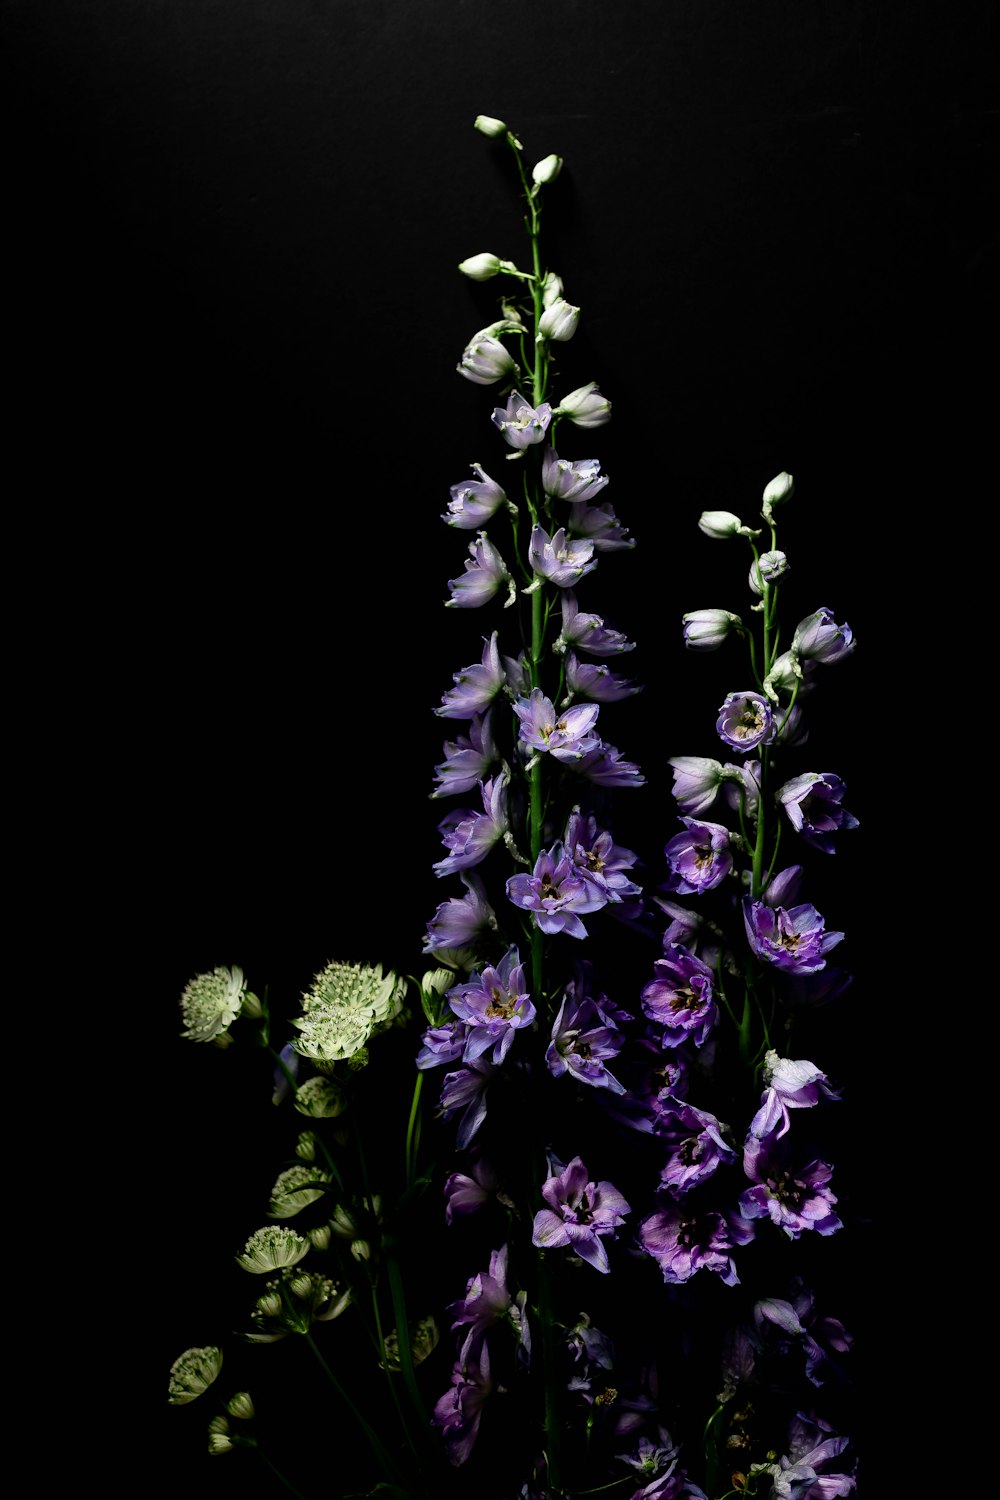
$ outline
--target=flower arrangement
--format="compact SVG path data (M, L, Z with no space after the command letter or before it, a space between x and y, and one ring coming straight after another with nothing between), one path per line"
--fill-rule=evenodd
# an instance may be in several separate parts
M582 315L543 253L541 213L564 163L553 153L527 168L522 143L503 120L478 115L474 126L514 163L528 251L522 262L480 251L457 268L474 283L504 288L457 362L460 377L493 392L484 413L494 457L451 486L442 521L466 548L447 585L446 609L480 611L479 635L434 709L448 733L431 781L443 853L432 869L447 894L424 922L419 975L384 972L376 954L335 959L284 1013L235 966L195 975L180 998L184 1036L197 1044L265 1050L284 1162L262 1189L254 1226L233 1258L250 1282L246 1320L229 1341L184 1348L169 1371L169 1403L209 1405L208 1453L262 1464L275 1493L400 1497L487 1494L502 1500L562 1500L599 1493L631 1500L818 1500L855 1494L859 1461L851 1440L853 1337L828 1299L816 1245L841 1232L835 1157L843 1086L798 1046L853 981L832 958L845 936L810 899L811 873L856 825L843 781L809 740L810 698L856 647L851 628L826 604L788 622L780 609L789 560L778 544L779 516L796 491L786 471L767 483L754 524L727 510L703 510L696 524L707 543L747 550L746 601L741 610L700 606L680 616L687 651L725 661L715 724L684 723L685 745L665 763L675 812L644 852L618 842L615 810L647 779L607 721L644 687L620 668L637 644L595 609L594 576L637 545L604 494L610 481L597 458L579 456L611 418L611 403L594 379L561 393L561 362ZM263 1343L282 1360L273 1410L261 1399Z

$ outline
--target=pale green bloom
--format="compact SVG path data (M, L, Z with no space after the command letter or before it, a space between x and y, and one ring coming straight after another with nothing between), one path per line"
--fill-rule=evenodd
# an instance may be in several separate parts
M439 1342L439 1328L433 1316L429 1315L409 1326L410 1353L412 1365L416 1367L432 1352ZM394 1328L386 1337L384 1342L385 1356L384 1365L380 1360L380 1367L399 1372L401 1368L398 1332Z
M563 159L555 154L550 154L537 163L532 170L532 179L537 184L544 184L554 181L561 171L563 164Z
M384 977L381 964L369 966L334 961L315 977L312 988L303 995L304 1014L293 1023L303 1034L293 1045L296 1051L319 1062L327 1062L349 1058L362 1049L373 1035L388 1029L401 1014L407 981L390 970Z
M268 1282L251 1315L254 1331L243 1335L246 1341L252 1343L274 1343L293 1333L306 1334L315 1321L330 1321L342 1314L350 1304L352 1295L349 1288L345 1290L328 1278L312 1272L284 1270L280 1279Z
M296 1215L304 1208L322 1197L331 1177L313 1165L302 1164L293 1166L280 1173L271 1192L268 1213L271 1218L285 1219Z
M248 1239L243 1253L235 1258L245 1270L257 1274L266 1274L278 1269L293 1265L302 1259L310 1249L309 1241L290 1229L279 1225L270 1225L258 1230Z
M229 1421L224 1415L219 1415L211 1420L208 1427L208 1450L211 1455L217 1455L232 1451L234 1444L229 1434Z
M318 1075L308 1079L298 1087L293 1098L294 1108L304 1115L315 1118L334 1118L340 1115L346 1107L347 1097L344 1088L331 1079Z
M223 1354L219 1346L206 1346L188 1349L175 1360L170 1370L168 1399L170 1404L186 1404L201 1395L217 1378L222 1368Z
M216 967L213 971L195 976L185 987L180 1001L186 1030L181 1034L184 1038L202 1042L214 1042L224 1046L228 1041L228 1028L241 1012L247 994L245 980L242 969L235 967Z
M332 1227L328 1224L324 1224L306 1228L305 1233L313 1248L322 1251L328 1249L333 1237Z
M234 1394L226 1404L226 1410L229 1415L240 1420L251 1420L255 1415L255 1409L249 1393L245 1391L241 1391Z
M294 1153L304 1161L312 1162L316 1160L317 1138L316 1133L311 1130L300 1132Z
M479 114L475 117L474 128L489 137L496 138L506 134L508 128L505 122L500 119Z

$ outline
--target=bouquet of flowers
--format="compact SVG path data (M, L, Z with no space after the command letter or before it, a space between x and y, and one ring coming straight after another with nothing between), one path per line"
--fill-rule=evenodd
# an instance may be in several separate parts
M424 922L414 974L385 970L377 954L343 954L291 1004L278 1005L237 966L195 975L180 997L184 1036L199 1045L265 1049L283 1165L263 1187L253 1228L233 1255L249 1281L246 1319L229 1340L182 1349L169 1372L169 1403L205 1411L209 1454L263 1465L271 1493L560 1500L599 1493L627 1500L822 1500L856 1493L849 1331L827 1296L818 1244L841 1232L835 1161L843 1087L800 1044L853 981L835 962L844 936L810 898L813 865L829 861L857 820L845 806L846 785L810 741L810 698L856 645L850 627L826 604L789 621L780 609L789 560L778 544L779 514L794 498L793 476L778 472L749 521L728 510L704 510L696 521L705 544L746 549L746 591L738 612L703 599L680 617L685 647L723 663L715 723L690 723L663 771L675 809L642 851L619 842L617 809L648 778L619 745L613 715L644 688L622 668L637 643L600 612L596 577L636 546L606 495L610 478L589 448L612 406L593 379L562 393L559 375L582 312L545 256L540 222L564 163L552 153L528 167L521 142L503 120L478 115L474 127L508 159L523 211L524 255L474 254L457 268L493 300L456 366L461 378L490 392L481 437L493 456L452 485L442 519L459 549L444 607L477 613L477 629L434 709L448 735L431 779L442 853L433 868L444 898ZM263 1344L282 1350L278 1377L265 1375Z

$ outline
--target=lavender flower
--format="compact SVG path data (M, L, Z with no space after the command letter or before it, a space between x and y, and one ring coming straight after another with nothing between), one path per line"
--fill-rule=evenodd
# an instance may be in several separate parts
M563 836L563 845L585 880L591 881L609 902L621 902L624 897L641 894L641 887L627 877L626 872L634 867L637 857L633 851L616 844L610 832L599 827L595 815L583 812L577 804L570 813Z
M801 661L813 661L824 664L830 664L842 660L854 651L856 643L850 625L836 623L832 609L822 607L799 622L794 631L790 651Z
M591 704L573 706L559 713L540 688L534 688L526 700L520 698L513 705L520 722L519 737L527 745L538 752L551 754L555 759L570 762L577 761L600 744L598 737L591 732L599 714L599 706Z
M482 862L496 843L503 838L508 829L507 802L507 777L503 774L481 785L483 813L467 810L457 810L447 815L438 826L443 842L451 853L432 867L439 877L465 870Z
M703 609L686 613L682 616L683 636L684 645L689 649L697 651L713 651L719 648L734 631L742 628L742 621L738 615L723 609Z
M715 728L722 741L734 749L747 753L769 743L773 739L775 730L771 705L763 695L754 691L729 693L720 708Z
M487 475L480 464L474 462L471 466L477 476L476 480L450 486L450 499L447 513L441 517L450 525L459 529L478 530L492 517L501 506L510 504L505 492L499 484Z
M541 850L531 874L519 873L509 878L506 884L507 895L515 905L532 912L537 925L545 934L561 933L581 939L588 935L580 916L594 912L607 904L607 896L589 880L585 880L560 842L548 850Z
M659 1114L653 1133L665 1140L669 1150L668 1158L660 1173L660 1186L678 1199L710 1179L720 1166L736 1161L737 1151L725 1135L727 1128L712 1114L683 1101L674 1101L675 1107Z
M494 631L488 639L484 639L484 649L480 663L473 664L452 675L455 687L446 691L439 707L434 710L439 716L460 719L472 719L486 710L504 686L506 680L498 646L498 632Z
M492 420L510 446L519 452L544 440L553 415L551 406L546 402L541 402L536 409L516 390L509 397L505 407L494 408Z
M480 1428L483 1407L493 1390L491 1378L489 1351L484 1340L475 1360L456 1361L452 1369L451 1388L438 1399L433 1409L432 1424L440 1428L450 1462L456 1467L467 1461L474 1447Z
M596 568L597 563L593 556L595 547L593 542L585 539L570 539L565 527L560 527L551 535L539 524L532 529L529 551L530 564L537 576L546 578L560 587L571 587Z
M541 1188L547 1206L535 1215L531 1243L542 1249L566 1247L601 1272L608 1273L611 1268L603 1238L615 1237L631 1208L621 1193L608 1181L588 1181L589 1175L580 1157L576 1155L565 1167L549 1176Z
M545 1054L546 1064L554 1077L568 1075L589 1086L607 1089L616 1094L624 1094L624 1086L608 1069L607 1062L619 1054L625 1042L625 1036L593 998L585 994L578 994L575 982L571 981L567 986L552 1028L551 1039Z
M826 954L844 938L844 932L826 931L824 919L814 906L805 902L791 907L773 906L744 896L743 907L745 927L750 946L758 957L782 970L796 974L808 974L823 968L826 962Z
M441 903L428 923L423 948L424 953L439 953L443 950L460 950L475 946L480 938L497 926L496 918L480 878L466 870L459 872L467 893L462 897L452 897Z
M542 482L545 493L551 497L576 504L594 499L609 482L608 476L601 473L600 460L590 459L572 461L561 459L553 447L549 446L543 451L542 464Z
M776 793L776 799L787 815L792 825L809 845L827 853L834 853L835 845L833 835L840 830L856 828L859 820L840 805L846 787L840 777L830 772L822 773L808 772L797 776L782 785Z
M592 656L607 657L635 649L635 642L629 642L623 633L605 626L604 620L596 614L583 612L578 609L576 594L570 587L561 593L562 628L554 646L555 651L564 651L570 646L576 645Z
M733 857L730 831L722 825L685 816L681 819L686 831L671 838L665 846L664 852L669 869L664 889L681 894L701 894L720 885L733 868Z
M667 1047L675 1047L690 1039L696 1047L703 1047L717 1021L718 1015L715 999L712 970L703 961L679 944L670 944L664 957L653 962L657 977L643 988L640 998L643 1012L663 1028L662 1044Z
M684 1205L671 1205L647 1217L639 1227L638 1240L642 1249L656 1260L666 1283L675 1285L684 1283L704 1269L718 1275L724 1284L733 1286L739 1283L733 1250L750 1242L754 1236L754 1227L736 1215L725 1215L714 1210L697 1212Z
M446 996L453 1012L469 1026L463 1057L464 1062L470 1063L492 1048L491 1059L495 1066L503 1062L518 1030L530 1026L535 1019L536 1009L526 988L524 972L517 949L512 946L496 966L486 965L480 973L474 973L469 981L450 989Z
M792 1240L797 1240L803 1232L812 1231L822 1236L833 1234L844 1226L834 1210L837 1200L829 1186L833 1171L831 1164L816 1159L794 1169L775 1155L763 1153L753 1161L753 1173L759 1180L739 1196L740 1213L748 1220L767 1217Z
M643 684L611 672L607 665L602 663L581 663L573 651L566 654L566 684L571 695L583 697L600 703L617 702L643 691Z
M517 372L517 367L509 351L501 341L486 333L481 333L474 338L464 350L457 366L458 373L473 383L481 385L491 385L515 376Z
M455 795L469 791L480 782L485 782L500 762L500 753L493 731L493 719L488 709L484 714L475 714L470 721L467 735L460 735L453 741L446 741L443 747L445 759L435 767L436 785L431 797L438 798Z

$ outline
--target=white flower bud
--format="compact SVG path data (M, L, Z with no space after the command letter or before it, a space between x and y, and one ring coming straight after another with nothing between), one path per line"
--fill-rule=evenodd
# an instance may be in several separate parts
M743 525L740 517L733 513L726 511L706 511L701 514L698 523L699 529L706 535L715 539L727 539L739 534Z
M551 154L535 164L532 170L532 177L534 182L539 185L554 181L561 171L563 164L563 159L557 155Z
M751 591L759 597L763 595L764 587L775 583L788 572L789 566L786 554L781 551L772 550L764 552L750 566L748 581Z
M482 282L490 279L499 273L503 264L499 257L491 253L485 252L473 256L459 263L458 269L464 275L475 281Z
M576 389L562 399L553 415L566 415L573 424L582 428L594 428L607 424L611 418L611 402L603 396L595 382L591 382Z
M542 295L543 305L546 309L563 297L563 282L560 276L553 272L547 272L543 278L542 287Z
M791 498L794 490L794 484L793 475L783 471L766 484L763 494L763 505L768 508Z
M505 122L497 118L484 115L477 115L474 122L474 128L489 137L496 138L507 134L507 126Z
M560 298L546 309L539 320L537 342L547 339L555 341L569 341L578 329L580 316L580 308L571 304Z

